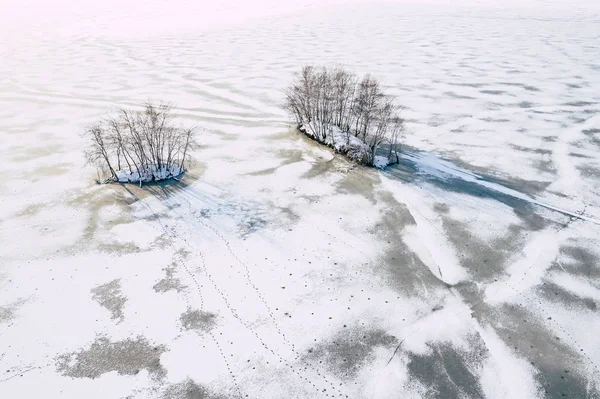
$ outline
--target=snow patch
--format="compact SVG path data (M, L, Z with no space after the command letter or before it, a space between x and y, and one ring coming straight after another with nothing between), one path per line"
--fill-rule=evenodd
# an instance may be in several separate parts
M131 243L140 248L147 248L161 235L161 231L155 228L151 225L142 220L130 223L120 224L112 228L107 235L107 237L119 243Z
M427 355L432 353L432 344L449 343L455 348L465 350L469 347L469 342L468 337L472 330L470 311L466 304L457 297L453 296L447 296L442 308L425 315L410 326L403 344L403 349L419 355Z
M522 250L522 256L509 266L506 271L508 275L503 279L489 284L485 291L486 302L493 304L498 304L507 301L518 298L518 294L535 286L541 283L541 281L546 271L559 254L559 247L563 234L552 229L547 229L535 235Z
M373 162L373 166L374 166L379 169L383 169L390 164L390 162L389 158L383 156L377 155L374 158Z
M587 298L600 302L600 290L592 285L587 279L572 275L565 272L553 272L548 275L547 279L557 285L565 289L578 297Z
M481 376L481 384L487 398L539 398L539 387L534 378L535 369L527 363L524 359L517 357L495 332L491 327L484 327L478 326L476 327L486 346L489 351L489 356L484 364Z
M174 164L160 166L156 165L152 165L149 167L138 170L133 167L131 171L127 169L123 169L116 172L116 181L123 183L134 183L141 182L146 183L156 181L166 180L180 176L185 170Z
M420 259L430 270L432 274L445 283L453 285L468 278L469 274L461 264L455 249L446 237L443 228L443 224L439 216L431 207L424 204L424 196L409 186L402 184L398 184L382 176L382 183L393 195L398 202L405 204L417 224L413 226L405 226L403 233L403 239L406 243L417 255Z
M340 128L334 125L325 125L327 132L325 140L321 140L315 133L310 126L306 124L299 125L299 130L314 140L333 148L336 152L346 156L351 160L360 164L372 164L381 170L392 163L387 157L376 155L371 161L371 151L368 145L360 139L352 134L341 130Z

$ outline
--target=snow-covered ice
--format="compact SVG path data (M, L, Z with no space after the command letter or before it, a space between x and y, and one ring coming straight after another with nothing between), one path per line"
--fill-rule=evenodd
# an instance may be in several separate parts
M158 165L150 165L150 167L140 169L132 167L132 169L123 169L116 171L116 181L123 183L131 183L142 182L140 183L156 182L180 177L184 172L179 165L172 164L168 165L163 165L159 167Z
M334 125L328 125L324 127L327 132L325 140L320 139L308 125L301 125L298 129L310 137L332 148L338 153L345 155L351 160L360 164L364 164L364 161L371 158L371 153L367 144L357 137L351 134L344 132L338 127ZM377 158L378 163L377 165L381 164L381 157Z
M519 398L600 397L600 315L600 126L599 5L590 0L473 1L425 0L228 1L79 1L4 0L0 8L0 154L4 162L0 182L0 398L389 398L454 397ZM361 75L372 73L403 106L407 125L399 164L380 169L360 167L291 129L281 94L301 64L342 64ZM95 170L84 167L82 129L120 107L138 109L148 100L172 102L182 123L202 128L194 163L182 179L146 184L94 184Z

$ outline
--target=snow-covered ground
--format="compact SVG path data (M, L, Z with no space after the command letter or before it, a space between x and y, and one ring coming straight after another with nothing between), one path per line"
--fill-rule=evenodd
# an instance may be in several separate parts
M458 7L453 1L278 1L250 2L134 1L128 2L9 0L0 3L0 153L3 163L0 185L0 398L369 398L456 397L523 398L600 398L600 194L600 37L600 9L593 1L469 1ZM355 166L290 129L280 89L288 85L300 64L339 62L360 74L375 74L405 107L408 129L400 164L382 171ZM140 107L147 99L174 103L183 122L204 128L195 164L180 182L137 185L95 185L95 171L84 167L81 130L118 106Z
M124 169L116 171L116 181L124 183L140 183L156 182L176 178L182 175L183 171L180 166L174 164L164 165L159 167L157 164L139 170L136 168L128 169Z
M324 140L317 135L309 125L301 124L298 129L311 138L329 147L334 149L336 153L346 156L348 159L361 165L365 165L371 158L371 151L368 145L359 138L350 133L342 131L340 128L334 125L328 125L326 128L327 133ZM373 166L381 170L392 163L386 156L376 155L373 160Z

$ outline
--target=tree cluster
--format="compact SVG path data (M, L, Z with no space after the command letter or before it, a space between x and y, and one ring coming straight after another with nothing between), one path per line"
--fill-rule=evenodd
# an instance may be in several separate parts
M401 135L404 130L404 120L399 115L400 107L396 105L394 98L385 94L379 82L368 74L361 79L354 74L339 66L318 68L311 66L304 66L296 76L294 82L286 89L285 109L293 115L300 128L309 130L314 138L320 142L336 148L349 148L352 135L367 145L369 151L362 163L372 165L376 154L383 145L387 145L386 154L388 158L397 160L397 150ZM336 127L343 132L342 139L347 141L347 147L339 146L340 136L332 126Z
M146 104L142 111L135 111L123 109L118 109L114 115L108 117L99 123L90 126L85 129L84 135L89 141L89 146L85 153L87 162L98 167L98 182L133 181L145 182L162 180L174 177L182 172L190 161L190 152L195 144L195 130L191 128L185 128L175 125L173 113L170 106L163 104L158 105Z

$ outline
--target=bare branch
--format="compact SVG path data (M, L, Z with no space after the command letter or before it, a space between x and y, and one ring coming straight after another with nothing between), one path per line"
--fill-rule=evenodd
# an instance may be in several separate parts
M107 118L100 123L89 127L85 130L84 135L89 138L90 145L85 154L87 162L97 166L102 170L109 170L107 181L119 181L124 179L137 182L160 180L171 177L183 171L191 158L190 153L195 143L195 129L179 127L174 124L174 117L171 106L164 104L155 105L147 103L142 111L134 111L123 109L118 109L115 115ZM122 169L122 160L126 165L126 169ZM117 169L112 166L116 163Z
M367 157L360 155L361 163L372 164L378 148L385 143L389 144L388 160L397 155L397 149L400 136L404 129L404 120L398 116L399 108L392 97L386 95L376 79L367 75L360 80L352 73L340 66L316 68L312 66L304 66L295 76L295 80L285 91L285 102L284 107L290 114L301 129L318 141L337 148L334 139L339 140L339 136L330 135L331 127L335 126L345 133L345 150L350 151L351 134L368 146L370 153Z

